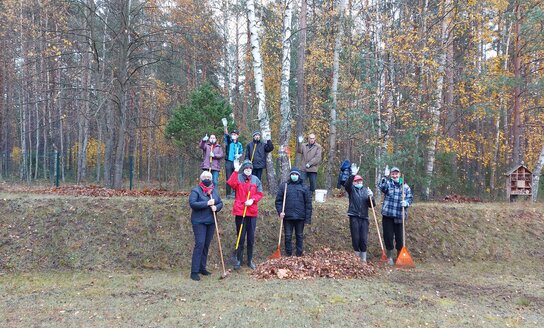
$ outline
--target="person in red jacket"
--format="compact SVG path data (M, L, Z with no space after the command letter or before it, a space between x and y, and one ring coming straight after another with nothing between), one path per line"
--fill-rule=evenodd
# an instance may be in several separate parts
M240 230L240 226L243 224L238 250L236 256L236 261L234 265L234 269L239 269L243 261L243 257L244 241L247 235L247 265L253 270L257 267L253 261L253 250L255 233L258 211L258 203L263 197L261 181L256 176L252 175L253 166L250 160L246 160L241 164L237 164L234 171L228 180L228 183L235 192L235 196L232 213L235 217L236 229L237 237Z

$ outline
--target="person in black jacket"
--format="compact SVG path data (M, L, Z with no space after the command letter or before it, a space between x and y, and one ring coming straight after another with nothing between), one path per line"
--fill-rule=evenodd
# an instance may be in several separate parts
M222 210L223 204L218 192L212 182L212 174L208 171L202 171L200 178L200 184L192 189L189 199L189 203L192 210L191 215L191 221L195 238L195 245L193 250L190 279L197 281L200 280L199 273L203 275L208 275L212 274L206 268L207 258L210 244L213 238L215 227L214 212Z
M251 161L253 166L252 174L262 181L261 177L264 168L266 168L266 159L267 153L271 152L274 148L270 138L269 134L265 135L265 143L261 142L261 131L255 131L252 136L253 140L246 146L246 150L245 159Z
M348 214L350 222L350 229L352 242L352 246L357 256L365 263L367 262L367 246L369 227L368 210L371 205L370 200L374 201L373 197L373 193L369 187L363 187L363 178L359 175L356 175L359 169L356 164L352 164L351 169L351 174L345 184L345 190L347 191L349 198Z
M292 256L292 245L291 241L293 232L295 229L296 245L296 256L302 256L303 252L303 233L305 224L311 224L312 208L312 196L300 177L300 170L296 168L292 168L290 172L290 176L288 181L281 185L276 196L275 205L280 218L284 220L285 252L287 256ZM285 202L285 208L282 212L283 207L284 193L286 193Z

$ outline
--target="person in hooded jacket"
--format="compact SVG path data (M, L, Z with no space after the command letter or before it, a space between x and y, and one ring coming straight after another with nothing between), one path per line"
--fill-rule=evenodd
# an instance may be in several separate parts
M292 256L292 240L293 230L295 231L296 245L296 256L303 256L303 234L305 224L311 224L312 210L312 195L303 183L300 170L295 167L291 169L289 179L285 183L281 185L276 196L275 205L279 216L284 222L285 250L286 256ZM285 194L285 208L283 211L283 204Z
M264 144L261 140L261 131L255 131L252 136L253 140L246 146L246 150L245 159L251 161L253 165L253 169L252 174L262 181L262 173L264 168L266 168L266 157L269 152L273 151L274 147L270 139L270 135L269 134L264 137Z
M221 167L220 160L223 158L224 154L222 146L218 143L216 137L213 133L208 137L207 133L202 139L199 146L203 152L203 159L201 165L201 169L209 171L212 173L212 180L215 187L218 188L218 182L219 174Z
M235 163L235 170L228 180L228 183L235 192L235 197L232 212L235 217L236 229L237 237L243 221L243 227L241 233L238 250L236 254L236 261L234 265L234 269L238 270L243 262L243 257L244 241L247 236L247 265L254 270L256 266L253 260L253 253L258 210L258 204L263 196L261 181L256 176L252 175L252 162L246 159L242 164Z
M214 212L218 212L222 209L223 205L222 201L212 181L212 174L207 171L203 171L200 176L200 181L199 185L193 188L189 197L189 204L192 210L191 215L191 221L195 239L195 243L192 256L191 271L190 278L196 281L200 280L199 274L206 275L212 274L206 268L208 252L215 230Z
M348 214L350 223L350 230L352 242L352 246L357 256L365 263L367 262L367 249L369 226L369 222L368 211L371 205L371 200L374 201L373 197L373 193L371 189L363 185L363 177L357 174L359 169L356 164L352 164L351 169L351 174L344 186L349 198Z

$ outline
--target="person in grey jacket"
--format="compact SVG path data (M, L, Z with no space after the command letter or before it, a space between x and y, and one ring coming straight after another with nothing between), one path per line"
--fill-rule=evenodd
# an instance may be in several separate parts
M352 164L351 169L351 174L345 184L345 189L348 194L349 198L348 214L350 222L350 230L352 242L352 246L357 256L361 258L362 262L367 263L367 249L369 226L368 211L371 204L371 198L373 202L373 193L371 189L363 185L363 177L357 174L359 169L356 164Z
M312 210L312 195L304 184L300 176L301 174L299 169L295 167L290 170L290 176L288 181L281 185L276 196L275 204L279 217L284 220L285 252L287 256L292 256L292 241L293 230L295 230L296 246L296 256L303 256L303 233L305 224L311 224ZM285 193L285 208L282 212L284 195Z
M200 181L199 185L193 188L189 197L189 203L192 210L191 215L191 221L195 238L195 245L193 250L190 279L197 281L200 280L199 274L206 275L212 274L206 268L208 252L215 230L214 212L220 211L223 207L223 203L215 186L212 182L212 174L208 171L203 171L200 176Z

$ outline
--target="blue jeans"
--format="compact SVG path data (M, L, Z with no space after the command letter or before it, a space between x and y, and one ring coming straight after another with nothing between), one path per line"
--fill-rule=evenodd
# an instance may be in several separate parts
M206 268L207 258L210 244L213 238L213 235L215 231L215 224L193 224L193 229L195 240L195 245L193 250L191 268L191 273L197 273L205 270Z

